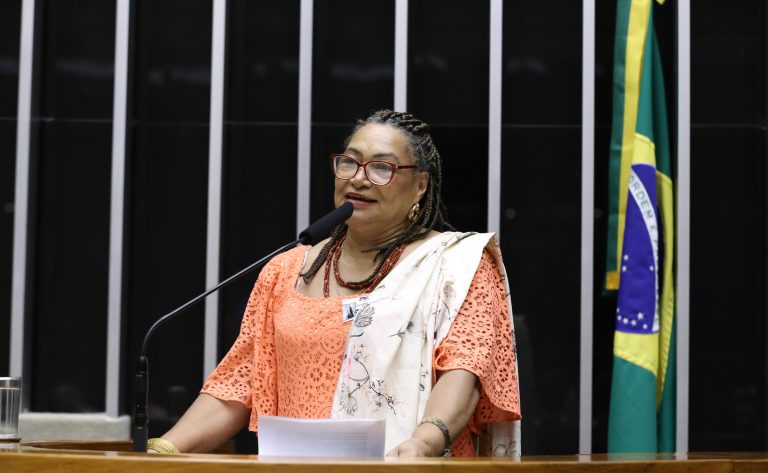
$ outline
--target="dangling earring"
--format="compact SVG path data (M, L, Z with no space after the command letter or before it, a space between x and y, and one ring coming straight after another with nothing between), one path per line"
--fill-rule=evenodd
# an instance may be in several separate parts
M418 202L413 204L410 210L408 215L408 219L412 222L414 222L417 220L420 208L419 204Z

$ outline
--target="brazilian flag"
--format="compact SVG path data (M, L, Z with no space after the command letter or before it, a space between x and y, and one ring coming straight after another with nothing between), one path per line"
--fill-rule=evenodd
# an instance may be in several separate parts
M614 95L609 184L610 203L606 289L618 290L608 441L608 452L669 452L675 450L675 309L673 267L674 245L673 185L671 178L669 136L661 60L653 23L654 0L618 0L614 69Z

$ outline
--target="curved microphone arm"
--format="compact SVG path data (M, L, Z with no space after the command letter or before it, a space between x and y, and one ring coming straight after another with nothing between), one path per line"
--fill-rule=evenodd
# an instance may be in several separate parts
M302 242L301 238L296 240L281 247L233 275L182 305L158 319L148 330L143 341L140 356L146 357L149 339L159 327L179 313L194 305L209 295L223 288L266 263L269 260L276 255Z
M254 270L263 265L276 255L298 244L315 244L327 236L332 228L344 222L352 215L353 207L351 203L347 202L315 222L299 234L299 238L281 247L235 274L158 319L147 331L142 344L135 380L135 403L133 433L133 451L138 452L146 452L148 437L148 417L147 413L148 397L148 360L146 355L150 338L159 327L172 318L205 298L212 293L228 285Z
M228 285L261 266L278 254L304 241L302 239L298 239L281 247L235 274L158 319L147 332L143 340L135 381L136 396L135 405L133 435L133 451L140 452L147 452L148 430L148 416L147 412L148 400L148 365L147 352L149 340L158 328L172 318L205 298L212 293Z

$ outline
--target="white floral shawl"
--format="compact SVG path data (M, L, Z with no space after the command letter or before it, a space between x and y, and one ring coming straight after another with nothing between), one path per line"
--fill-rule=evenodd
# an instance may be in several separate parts
M498 245L493 234L445 232L428 240L401 261L371 293L356 300L352 308L355 317L346 342L342 366L336 388L331 416L335 418L386 418L386 452L411 436L423 414L432 386L432 352L445 337L467 294L485 246L497 261L508 295L509 291ZM494 455L516 456L520 454L520 422L495 424L491 429ZM509 311L511 327L512 310L510 305Z

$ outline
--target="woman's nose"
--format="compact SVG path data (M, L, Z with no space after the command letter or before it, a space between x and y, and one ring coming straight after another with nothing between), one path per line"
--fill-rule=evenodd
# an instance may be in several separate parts
M359 166L355 174L351 180L357 185L369 183L365 170L363 166Z

